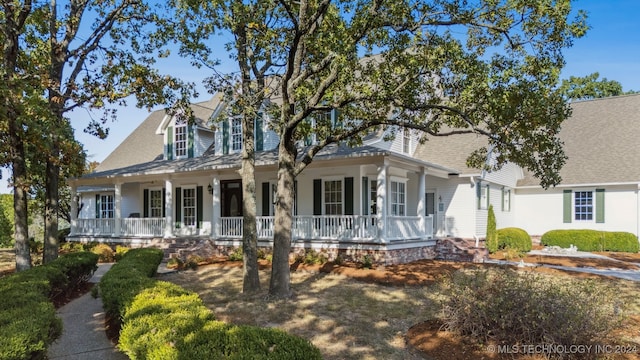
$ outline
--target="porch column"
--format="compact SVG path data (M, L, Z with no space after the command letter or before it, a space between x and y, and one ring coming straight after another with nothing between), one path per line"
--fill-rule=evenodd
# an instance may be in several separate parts
M212 180L212 186L213 190L212 195L212 235L215 239L220 236L220 229L221 207L221 200L220 181L218 177L214 176Z
M114 229L114 236L121 236L121 220L122 216L121 201L122 196L121 195L121 191L122 183L117 182L114 187L115 194L114 205L114 216L115 220Z
M418 191L417 214L415 215L419 216L419 227L422 234L423 238L427 237L425 214L425 210L426 206L425 201L425 177L426 173L423 167L417 172L418 182Z
M172 193L173 191L173 187L171 179L167 179L165 182L165 222L164 237L167 238L173 237L173 228L174 224L173 213L173 197Z
M70 221L71 219L70 228L70 235L75 235L77 227L78 209L78 202L77 187L74 185L70 185L70 196L71 200L70 209Z
M377 174L377 201L376 206L377 210L377 214L379 214L378 229L378 237L381 242L385 242L387 237L386 228L387 217L386 190L387 188L386 183L388 164L387 166L386 162L379 166L378 165Z

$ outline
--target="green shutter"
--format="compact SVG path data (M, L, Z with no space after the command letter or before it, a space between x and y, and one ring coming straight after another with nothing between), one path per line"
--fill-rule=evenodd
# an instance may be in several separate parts
M188 133L187 152L188 158L193 158L194 156L194 148L195 140L194 142L195 132L195 125L189 125L187 128Z
M345 203L344 215L354 215L354 179L355 178L351 177L344 178L345 188L345 197L344 195Z
M258 112L258 116L256 120L255 129L255 150L258 151L262 151L264 147L263 124L263 114Z
M571 217L572 213L571 208L572 194L572 190L564 190L563 193L563 222L566 223L571 223Z
M100 218L100 204L101 206L100 199L100 195L98 194L95 195L96 200L95 205L95 217L96 219Z
M270 194L270 183L268 182L263 182L262 185L262 216L269 216L270 214L270 200L269 202Z
M149 216L149 191L148 189L144 189L143 192L143 216L144 218L148 218Z
M362 177L362 214L365 215L369 215L369 195L368 197L369 189L368 191L369 182L368 177Z
M314 179L313 182L313 214L316 215L321 215L322 213L322 181L319 179Z
M182 203L181 198L182 196L180 187L176 187L175 204L175 215L176 213L175 220L176 228L180 227L182 212L181 214L182 208Z
M596 189L595 197L596 219L596 223L604 223L605 221L605 189Z
M222 122L222 127L223 135L222 144L223 154L228 154L229 152L229 122L230 121L226 120Z
M304 144L305 146L309 146L312 145L312 135L315 130L312 125L311 119L307 119L306 122L310 124L310 130L308 134L304 138Z
M162 216L165 217L166 215L166 190L164 187L162 190Z
M504 203L505 197L505 189L504 186L501 190L501 211L505 212L504 211L506 210L504 206L505 202Z
M203 186L197 186L196 189L196 211L197 223L196 221L197 228L201 228L201 224L203 220Z
M173 127L168 127L167 130L167 152L166 157L169 161L173 159L173 143L174 139L173 132Z
M331 112L331 116L333 125L335 129L341 129L343 126L343 122L341 118L340 117L340 111L337 109L332 109Z

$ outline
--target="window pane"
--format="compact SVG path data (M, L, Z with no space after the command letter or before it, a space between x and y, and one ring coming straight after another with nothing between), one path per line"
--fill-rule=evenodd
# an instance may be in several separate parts
M342 215L342 180L331 180L324 182L325 215Z

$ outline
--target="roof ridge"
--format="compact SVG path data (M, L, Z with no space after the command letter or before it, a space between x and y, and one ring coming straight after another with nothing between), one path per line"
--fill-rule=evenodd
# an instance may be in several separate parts
M636 96L640 96L640 92L635 93L627 94L612 96L602 97L598 98L586 99L581 99L573 101L570 101L570 104L583 103L588 102L601 101L610 100L628 97Z

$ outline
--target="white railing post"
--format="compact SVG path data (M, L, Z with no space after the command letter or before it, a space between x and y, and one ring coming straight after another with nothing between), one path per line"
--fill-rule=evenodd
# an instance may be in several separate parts
M114 227L113 231L115 236L121 236L121 226L120 221L122 217L122 201L121 190L122 184L118 182L114 187L115 196L114 203Z
M165 179L165 218L164 237L167 238L173 237L173 229L174 225L173 212L173 187L171 179Z
M378 227L378 237L381 242L385 242L387 237L387 231L386 227L387 217L386 191L387 187L386 185L387 171L388 165L384 163L378 167L377 178L377 200L376 205L377 209L377 213L380 217L377 223Z

